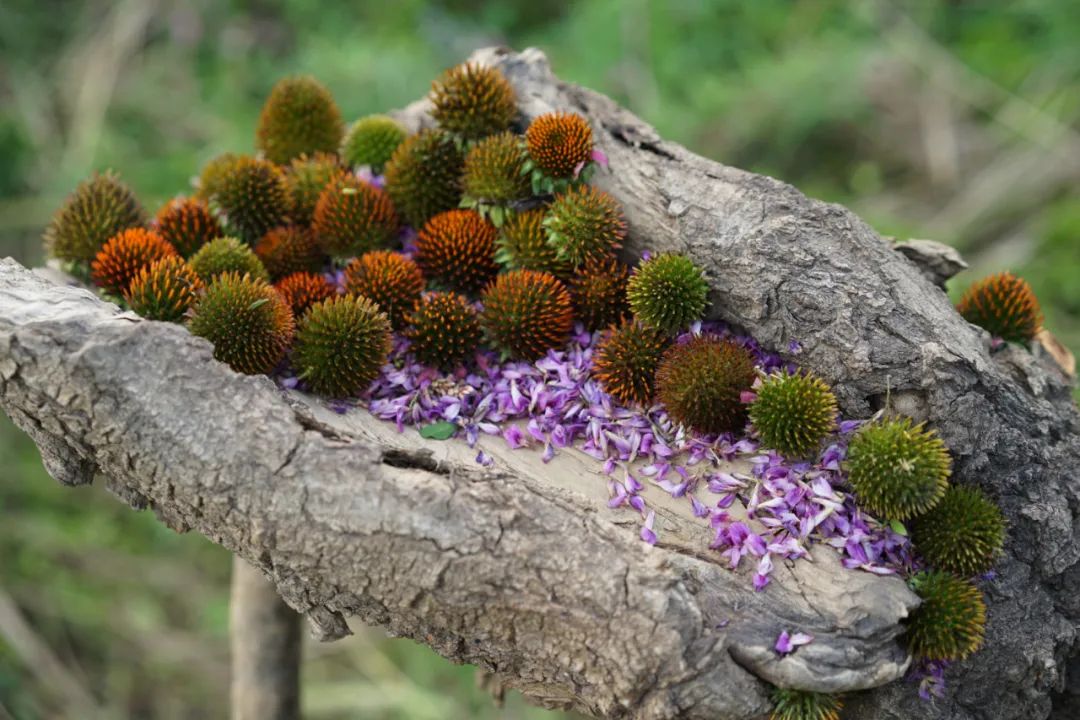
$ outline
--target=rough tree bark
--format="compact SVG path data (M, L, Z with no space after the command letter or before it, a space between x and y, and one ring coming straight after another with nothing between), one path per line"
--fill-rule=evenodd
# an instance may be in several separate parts
M706 548L707 530L658 492L647 499L660 508L661 545L647 548L625 516L607 511L595 464L566 452L550 467L493 445L495 469L479 469L460 443L425 443L412 431L402 435L360 411L338 416L310 397L278 390L267 378L240 377L212 359L209 345L177 326L141 321L77 288L61 287L8 261L0 262L0 405L37 443L50 473L66 485L86 483L99 473L113 492L136 508L150 507L172 528L202 532L268 573L289 605L308 616L318 634L329 639L347 633L347 614L421 641L453 660L476 663L542 703L604 717L753 719L768 710L766 680L786 686L851 692L882 685L902 675L908 661L895 638L916 601L900 580L842 570L829 550L815 549L815 561L783 568L764 594L721 566ZM900 253L844 208L810 200L788 185L704 159L659 138L653 129L602 95L557 80L540 52L486 49L473 57L500 67L517 89L525 119L555 108L588 116L612 168L595 179L623 203L631 229L627 251L674 250L687 253L708 270L714 314L779 350L801 340L800 361L832 382L848 416L867 416L886 402L937 427L954 453L956 481L980 484L998 499L1012 524L1005 556L986 587L990 608L988 645L950 672L951 695L931 706L917 699L910 686L895 684L848 697L850 718L1041 718L1077 710L1065 668L1075 652L1080 552L1073 515L1080 504L1080 425L1067 378L1046 359L1011 346L991 354L988 337L959 318L936 283L945 265L918 249ZM809 630L817 641L780 660L770 649L779 629ZM399 114L413 128L428 122L423 101Z

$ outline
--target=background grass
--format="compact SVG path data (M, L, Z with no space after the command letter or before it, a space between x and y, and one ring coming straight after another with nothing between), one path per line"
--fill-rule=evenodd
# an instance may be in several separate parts
M185 189L203 162L220 151L249 151L259 106L275 80L286 73L311 73L329 85L348 118L408 103L425 92L432 77L482 44L539 45L562 77L609 93L673 139L710 158L785 179L815 197L847 204L886 235L934 238L960 247L974 268L954 282L953 293L983 274L1008 267L1026 276L1045 305L1047 324L1067 345L1080 348L1080 4L1069 0L870 2L754 0L578 0L332 2L328 0L120 1L5 0L0 9L0 252L30 265L41 260L40 231L67 191L94 169L118 170L151 209ZM199 537L174 535L145 513L132 513L97 488L61 489L45 475L32 443L0 416L0 719L89 718L88 703L109 718L222 718L227 697L227 553ZM513 698L500 710L475 684L471 668L452 666L419 645L358 627L357 638L309 648L304 670L306 718L554 718Z

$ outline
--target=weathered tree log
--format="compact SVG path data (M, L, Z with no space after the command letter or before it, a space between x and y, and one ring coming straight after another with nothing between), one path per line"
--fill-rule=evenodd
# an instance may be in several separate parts
M178 326L142 321L77 288L59 286L6 261L0 264L0 405L37 442L48 470L64 484L86 483L100 473L112 491L135 507L151 507L171 528L199 531L268 573L285 599L328 638L343 635L347 614L425 643L452 660L474 662L540 702L606 717L750 719L768 710L764 679L785 686L847 692L878 686L902 675L907 659L895 639L915 599L900 580L844 571L829 550L815 549L815 561L784 568L767 592L757 593L706 549L705 530L659 493L648 498L661 512L662 544L647 548L619 514L608 512L596 469L571 452L542 467L526 453L498 453L495 469L479 469L460 443L423 443L412 430L402 435L361 412L340 416L298 393L283 393L265 378L241 377L211 358L210 347ZM1000 501L1012 527L997 577L986 582L991 617L986 648L950 672L951 694L929 706L910 687L896 684L849 697L849 716L863 718L1042 718L1071 709L1065 666L1075 653L1080 551L1072 514L1080 505L1080 423L1066 377L1047 360L1011 346L991 354L987 336L958 317L942 291L909 259L845 209L811 200L783 183L710 162L658 137L654 130L607 98L555 79L542 53L488 49L474 57L500 67L516 88L525 118L557 108L587 115L611 166L594 179L623 203L630 225L628 252L677 249L707 268L715 315L782 351L794 339L805 347L798 361L831 381L848 415L865 416L885 404L934 424L954 452L956 481L980 484ZM780 629L811 631L816 642L781 660L770 648ZM423 101L399 114L413 128L428 122Z

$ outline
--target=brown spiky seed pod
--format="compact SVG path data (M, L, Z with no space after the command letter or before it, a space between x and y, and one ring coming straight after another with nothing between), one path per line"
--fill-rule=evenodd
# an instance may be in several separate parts
M316 204L312 225L321 248L328 254L336 258L344 258L387 246L396 236L399 226L397 215L390 197L381 189L364 182L349 172L341 172L323 191Z
M406 315L416 303L424 286L424 278L418 265L412 260L397 252L385 251L371 251L351 261L345 268L345 293L366 297L377 303L382 311L386 313L393 328L400 329L404 324Z
M283 170L269 161L242 155L232 160L220 180L216 182L211 201L224 215L227 226L236 232L248 243L253 243L273 227L286 224L290 208Z
M636 404L647 408L653 399L655 373L667 344L667 338L662 332L632 320L628 320L607 333L598 345L594 356L593 373L603 390L625 404Z
M549 272L558 277L565 278L571 275L573 268L568 261L560 258L555 248L548 244L543 221L546 213L541 207L511 214L501 226L496 257L499 263L511 269L526 269Z
M326 153L315 153L314 155L295 158L287 166L285 174L286 185L291 205L291 218L294 223L305 225L311 223L317 201L323 190L341 171L337 156Z
M146 222L145 211L131 190L112 171L93 176L77 186L51 220L44 234L45 246L51 255L65 261L90 262L109 239L125 229L144 226Z
M437 213L457 207L462 197L461 180L464 156L461 150L447 134L440 130L427 129L409 137L397 147L386 166L385 177L385 186L397 209L412 227L419 228Z
M283 278L275 284L275 288L291 308L296 318L300 318L309 307L316 303L334 296L338 293L335 287L323 274L308 272L297 272Z
M505 204L528 197L531 193L530 178L522 172L526 159L519 137L510 132L501 132L478 141L467 153L464 164L463 187L465 195L473 199L499 204Z
M224 230L205 202L197 198L176 198L165 204L158 212L154 225L154 230L174 247L181 256L188 257L193 254L207 242L224 234Z
M590 259L578 273L572 276L569 287L578 319L590 330L599 330L620 322L631 315L626 295L629 273L629 268L615 257L600 259Z
M423 295L407 318L409 325L404 334L410 341L410 349L419 361L427 365L448 369L453 367L476 351L482 338L482 332L476 310L464 297L455 293L431 292Z
M127 291L128 286L139 270L162 258L177 255L175 248L156 233L142 228L131 228L120 233L106 242L91 264L91 280L110 294L121 296Z
M291 225L274 228L264 235L254 247L254 251L274 281L292 273L304 271L316 271L322 268L324 256L315 238L313 231L306 227Z
M512 87L499 70L474 63L466 63L449 69L432 84L431 100L433 105L431 114L440 127L465 140L475 140L509 128L517 113L516 98Z
M578 267L590 259L600 259L612 254L619 248L626 233L626 225L620 205L610 194L591 186L572 186L564 192L557 194L549 207L544 222L549 242L557 251L560 257Z
M417 238L417 261L426 277L449 288L466 293L470 293L480 289L494 277L498 269L495 259L495 242L498 229L473 210L456 209L441 213L431 218L420 231Z
M526 142L529 155L535 165L548 176L554 178L569 178L590 160L593 147L593 135L588 122L581 116L574 113L553 112L536 117L526 131Z
M1009 272L1002 272L988 277L976 283L962 296L957 309L966 320L987 330L991 335L1010 342L1027 343L1040 331L1042 324L1042 312L1037 299L1029 284L1021 278Z
M329 90L314 78L309 76L294 76L280 79L273 87L262 109L256 134L256 144L269 160L278 164L284 164L301 155L319 152L336 152L344 132L344 125L340 111Z
M700 432L712 434L741 430L746 421L746 409L742 402L741 393L750 388L755 376L753 358L747 350L732 340L710 335L702 335L672 346L662 358L656 377L657 398L664 404L672 420Z
M196 303L204 285L191 267L180 256L168 256L155 261L139 271L129 285L125 299L131 309L144 318L161 321L180 322Z
M485 290L482 297L483 310L481 322L492 345L508 357L524 360L533 360L543 356L548 350L560 347L564 344L573 326L573 315L569 293L558 279L548 273L526 270L514 270L498 276Z

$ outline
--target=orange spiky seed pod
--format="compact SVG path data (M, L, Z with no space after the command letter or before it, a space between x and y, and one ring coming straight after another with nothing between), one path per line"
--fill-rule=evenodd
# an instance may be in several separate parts
M510 132L501 132L478 141L465 156L463 175L463 188L465 196L476 201L502 204L528 197L531 193L530 179L522 172L526 157L518 137Z
M458 207L462 196L461 181L463 166L463 154L450 137L440 130L423 130L417 134L409 137L397 147L386 166L385 177L385 186L396 207L410 225L415 228L421 227L425 222L438 213Z
M549 349L558 348L565 342L572 328L573 316L569 293L561 282L549 273L526 270L514 270L498 276L483 292L481 323L491 344L506 356L523 360L533 360L543 356Z
M304 271L316 271L322 268L324 256L311 229L304 227L291 225L274 228L264 235L254 247L254 253L261 261L273 281L292 273Z
M350 173L342 172L325 188L316 204L312 225L321 248L328 254L336 258L344 258L389 245L396 236L399 226L398 219L390 197L382 190L362 181Z
M251 244L272 228L287 223L290 206L283 171L271 162L242 155L234 159L216 184L211 200L224 215L227 226L238 234Z
M125 299L130 308L142 317L153 320L172 322L180 322L196 303L204 287L203 283L183 258L176 256L166 256L139 270L129 285Z
M108 240L126 229L146 226L145 211L132 192L112 171L95 175L79 184L52 218L44 233L44 244L51 255L62 260L74 262L91 262Z
M588 122L581 116L574 113L553 112L536 117L526 131L526 145L530 159L546 175L553 178L570 178L583 166L590 161L593 148L593 135Z
M400 329L405 321L405 316L417 302L424 287L424 279L420 269L414 261L399 253L388 251L371 251L351 261L345 268L345 293L366 297L376 303L387 315L393 328Z
M166 203L158 212L153 229L164 239L174 246L178 253L184 257L189 257L209 241L224 234L222 227L205 202L197 198L177 198Z
M631 314L626 295L629 273L629 268L615 257L588 260L582 269L571 278L569 285L576 316L590 330L599 330L620 322Z
M427 365L447 369L452 368L477 350L482 337L482 332L476 310L464 297L455 293L431 292L423 295L407 318L409 325L404 334L410 341L410 349L419 361Z
M549 208L544 222L549 242L556 250L560 256L576 267L591 259L600 259L611 254L620 247L627 230L620 206L612 196L592 186L576 186L558 194Z
M131 228L121 232L109 240L98 253L91 264L91 278L94 283L112 295L121 296L127 291L128 286L139 270L162 258L177 255L175 248L156 233L142 228Z
M286 169L285 175L286 185L291 207L291 218L295 223L303 225L311 223L317 201L322 192L331 181L336 178L341 169L336 156L325 153L317 153L312 156L303 156L293 159Z
M377 304L364 297L337 296L313 305L300 320L292 358L301 378L307 381L315 392L325 395L340 397L354 395L362 391L373 381L388 358L392 342L389 321Z
M319 152L333 153L337 151L344 131L344 125L340 111L329 90L311 76L295 76L281 79L273 87L261 111L256 136L256 145L271 162L284 164L301 155Z
M1042 329L1042 314L1040 306L1029 284L1021 278L1009 272L1002 272L988 277L974 284L962 297L957 306L958 311L966 320L987 330L993 337L999 337L1008 342L1027 343Z
M291 308L295 317L300 318L313 304L337 295L337 291L335 287L324 275L310 272L298 272L288 275L276 283L275 288Z
M212 240L204 245L188 259L192 268L206 284L216 276L228 272L237 272L241 274L249 274L255 278L269 281L269 275L259 258L248 245L232 237L220 237Z
M512 87L499 70L474 63L466 63L449 69L432 84L431 100L433 105L431 114L441 128L465 140L475 140L509 128L517 114L516 96Z
M203 166L196 184L196 197L203 200L208 200L219 192L225 177L242 156L227 151L212 158Z
M745 425L747 414L741 399L741 393L750 388L755 378L754 361L749 352L734 341L711 335L702 335L672 346L663 356L656 377L656 396L665 406L670 417L676 422L703 433L712 434L740 430Z
M654 392L654 377L667 343L666 335L655 329L629 319L606 334L597 347L594 357L593 372L604 391L624 404L636 404L647 408L651 402Z
M573 268L569 262L559 257L557 252L547 241L546 232L542 224L546 213L543 209L537 208L511 214L500 228L496 258L499 263L511 269L527 269L548 272L560 278L569 276L572 272Z
M193 334L210 340L214 346L214 358L245 374L263 374L271 372L281 360L292 341L295 327L292 311L277 291L265 281L234 272L217 275L209 284L195 307L189 328Z
M446 211L431 218L419 232L416 243L417 249L416 259L426 278L467 294L478 290L488 283L498 270L495 260L495 244L497 229L475 211L458 209Z

